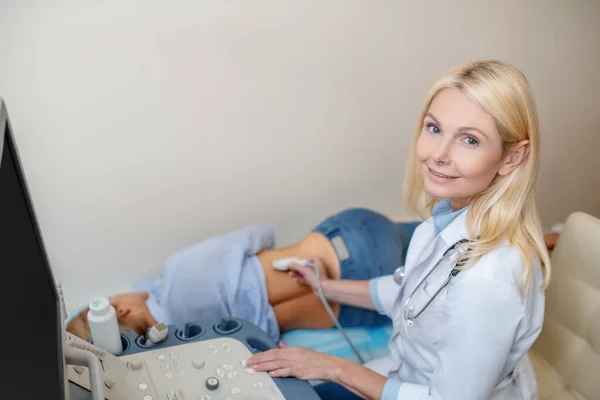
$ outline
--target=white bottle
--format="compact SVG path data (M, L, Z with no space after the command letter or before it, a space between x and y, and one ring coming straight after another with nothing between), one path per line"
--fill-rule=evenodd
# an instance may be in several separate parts
M123 350L119 328L115 310L106 298L96 298L89 304L88 319L93 344L113 354L120 354Z

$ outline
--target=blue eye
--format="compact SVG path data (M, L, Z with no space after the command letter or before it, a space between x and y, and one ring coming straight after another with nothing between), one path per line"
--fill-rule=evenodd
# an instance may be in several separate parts
M478 140L472 137L468 137L466 138L465 139L465 143L469 145L470 146L477 146L479 144Z
M431 133L434 134L438 135L437 134L441 133L441 131L436 125L432 124L428 124L427 126L427 130Z

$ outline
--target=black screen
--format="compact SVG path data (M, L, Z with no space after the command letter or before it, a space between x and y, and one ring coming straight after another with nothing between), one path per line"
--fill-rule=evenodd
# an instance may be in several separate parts
M0 141L2 139L0 173L0 261L2 286L0 290L2 327L0 335L4 364L0 381L1 398L52 399L64 399L60 306L56 288L25 181L5 108L0 100Z

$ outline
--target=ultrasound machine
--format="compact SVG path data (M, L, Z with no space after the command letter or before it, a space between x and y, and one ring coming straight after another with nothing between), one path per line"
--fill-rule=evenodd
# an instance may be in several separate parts
M123 353L114 355L65 331L66 310L61 287L55 283L25 179L5 104L0 97L0 264L2 268L4 286L1 299L3 306L1 348L4 367L0 369L0 395L5 399L110 400L240 400L320 399L309 383L293 378L271 378L268 374L247 369L244 362L254 352L278 347L263 331L248 322L234 318L226 318L220 321L192 321L182 326L169 326L167 339L157 344L149 345L134 332L122 333Z

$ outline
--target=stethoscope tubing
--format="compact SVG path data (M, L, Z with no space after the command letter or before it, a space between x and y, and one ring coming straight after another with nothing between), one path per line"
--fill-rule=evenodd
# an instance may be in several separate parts
M415 314L411 316L411 305L413 298L418 291L429 277L438 267L447 255L449 253L454 250L459 246L470 241L467 239L461 239L447 249L426 276L420 280L420 281L407 298L404 305L403 312L403 318L410 327L414 322L414 320L418 318L429 306L446 286L450 283L451 279L457 275L460 270L457 267L459 263L456 261L450 273L446 279L436 292L429 299L423 307ZM394 279L397 284L402 285L404 278L404 271L398 272L399 269L394 272ZM464 265L465 259L460 260L460 265Z

